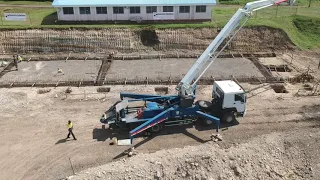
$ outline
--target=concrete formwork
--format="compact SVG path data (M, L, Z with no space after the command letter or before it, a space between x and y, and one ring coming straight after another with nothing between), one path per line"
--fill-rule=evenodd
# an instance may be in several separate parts
M197 58L178 58L160 59L130 60L106 60L103 66L102 60L72 60L64 61L60 60L50 61L32 61L19 63L19 70L15 72L15 67L9 68L0 74L0 87L23 86L69 86L115 84L175 84L179 82L193 65ZM239 82L274 82L283 81L282 77L274 76L272 72L261 63L257 57L247 58L234 57L236 58L219 58L211 65L198 84L210 84L215 80L223 80L230 79L233 75ZM64 71L64 74L58 73L58 67ZM275 57L273 61L278 61Z

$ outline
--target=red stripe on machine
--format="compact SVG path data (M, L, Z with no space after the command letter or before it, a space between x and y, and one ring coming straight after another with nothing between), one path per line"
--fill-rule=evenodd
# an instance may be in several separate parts
M286 2L288 0L281 0L276 2L275 3L275 4L279 4L283 2Z
M149 125L149 126L146 127L131 134L131 136L133 136L151 127L155 125L164 121L166 119L162 119L154 123Z

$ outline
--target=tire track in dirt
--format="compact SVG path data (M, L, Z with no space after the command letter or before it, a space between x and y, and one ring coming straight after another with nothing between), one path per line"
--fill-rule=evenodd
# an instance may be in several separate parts
M29 163L31 164L27 164L28 169L27 173L23 175L22 179L52 179L57 176L50 177L52 176L52 171L49 171L55 168L56 167L63 165L61 164L65 164L69 165L69 169L71 175L72 171L69 162L70 153L73 155L77 153L78 149L81 148L82 144L77 144L73 143L73 144L70 148L69 146L67 151L66 152L64 146L57 147L52 149L52 147L58 146L60 145L54 145L44 150L39 154L35 155L37 156L33 158L32 157L33 161ZM49 152L50 153L45 155L47 159L47 160L43 159L43 154L47 153ZM39 167L39 164L47 164L44 166ZM58 152L60 153L57 157L56 153ZM48 158L52 158L49 160L48 162ZM61 162L65 162L66 163L61 163ZM40 172L41 173L36 173L36 172Z

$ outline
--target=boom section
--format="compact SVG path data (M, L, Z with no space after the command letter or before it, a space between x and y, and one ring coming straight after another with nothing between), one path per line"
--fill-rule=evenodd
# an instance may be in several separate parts
M210 66L231 41L233 38L245 24L251 16L252 12L257 10L271 6L275 4L278 4L287 0L261 0L259 1L251 2L246 4L243 8L238 9L237 11L216 37L193 65L188 72L180 82L175 89L180 92L179 93L180 96L188 96L193 95L193 89L197 82ZM216 53L219 47L227 37L230 37L229 41L224 45L218 53ZM240 25L243 20L243 24L236 30L239 25Z

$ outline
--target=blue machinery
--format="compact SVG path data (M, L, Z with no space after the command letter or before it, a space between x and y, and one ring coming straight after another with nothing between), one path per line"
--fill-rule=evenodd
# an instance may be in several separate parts
M129 132L129 136L132 142L134 136L148 129L152 128L153 132L159 130L163 125L167 126L174 125L187 124L195 120L200 118L211 121L216 122L217 133L220 125L220 118L212 115L215 114L204 110L196 102L194 104L196 84L209 67L232 40L235 36L242 28L250 18L253 12L267 7L287 1L288 0L261 0L258 1L247 3L244 7L239 9L233 16L212 42L194 64L177 86L178 95L161 96L159 95L149 95L126 93L120 93L121 101L112 106L103 116L100 121L103 123L119 126L136 124L136 126ZM145 102L145 106L132 107L128 107L129 103L139 101ZM216 52L218 48L227 37L229 37L229 39L219 52ZM294 0L289 2L291 6L294 2ZM220 107L217 107L218 110L224 110ZM128 100L123 100L127 98L131 98Z

